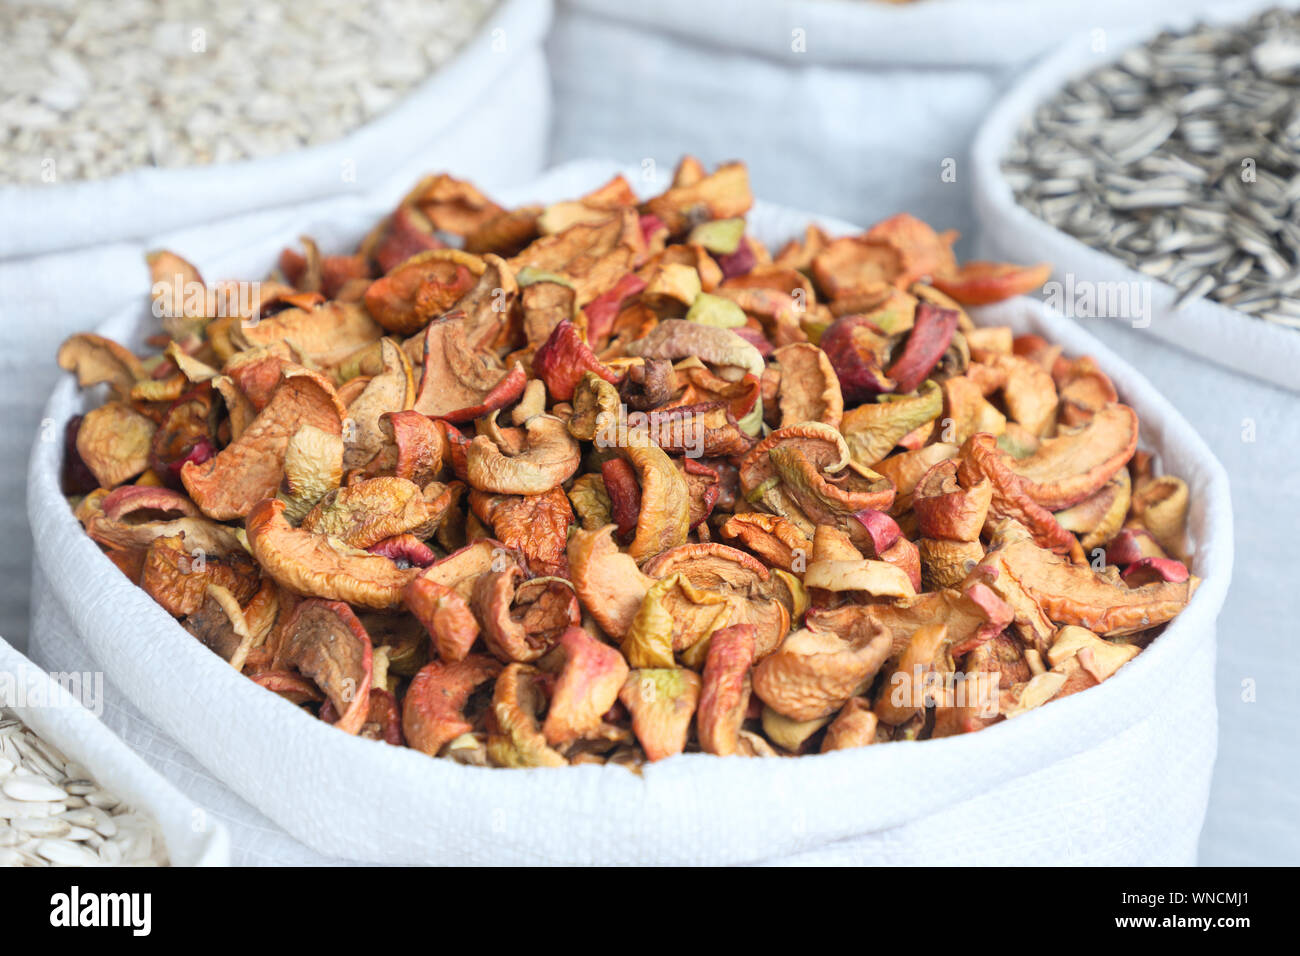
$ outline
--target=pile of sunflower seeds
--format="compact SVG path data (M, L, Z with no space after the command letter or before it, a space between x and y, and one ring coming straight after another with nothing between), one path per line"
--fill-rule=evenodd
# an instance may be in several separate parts
M7 712L0 710L0 866L167 865L165 847L155 822L129 808L89 778L89 774Z
M1177 307L1204 296L1244 313L1300 329L1300 12L1273 8L1238 26L1199 26L1184 34L1164 33L1145 46L1129 50L1116 62L1074 81L1037 109L1004 159L1003 170L1020 203L1040 219L1178 289Z
M0 182L45 183L102 178L143 166L177 167L262 157L338 139L393 106L403 94L433 74L472 35L493 5L493 0L316 0L308 4L283 0L229 0L217 5L195 0L10 0L0 5L0 36L4 36L5 66L0 72Z

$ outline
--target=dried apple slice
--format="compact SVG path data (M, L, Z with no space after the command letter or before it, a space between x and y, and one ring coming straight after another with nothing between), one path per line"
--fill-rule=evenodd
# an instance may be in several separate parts
M728 622L733 609L723 593L695 588L681 572L656 580L650 587L621 644L621 650L631 666L641 668L670 668L675 666L674 651L686 650Z
M465 235L479 228L503 211L502 207L495 203L470 182L456 179L445 172L423 179L403 200L403 206L408 204L419 210L429 221L436 230L457 235Z
M142 473L149 467L152 443L156 430L156 424L124 402L112 401L86 413L77 432L76 449L83 463L88 467L101 487L112 488Z
M897 248L887 241L859 236L834 239L813 258L811 269L820 289L832 302L862 295L885 286L894 285L907 277L903 257Z
M739 474L742 491L750 502L791 520L809 537L816 526L826 524L848 530L854 512L866 509L887 510L892 503L895 491L887 479L853 462L844 438L838 430L818 423L804 423L776 430L751 450L740 463Z
M828 727L821 746L822 753L871 745L877 741L876 734L878 719L865 698L855 697L845 703L838 714Z
M98 543L116 549L145 549L155 538L183 535L186 547L208 555L227 556L243 550L234 531L202 516L187 497L169 489L126 484L99 499L87 498L78 512L78 517L89 536Z
M903 393L911 392L929 375L948 349L958 325L958 313L953 310L939 308L926 301L917 305L914 324L907 337L902 354L884 374L895 382L896 390Z
M559 643L564 655L563 667L557 680L542 731L547 743L553 747L570 743L596 733L600 727L602 716L614 705L629 673L627 662L616 649L597 640L580 627L569 627L561 637Z
M1131 480L1127 468L1120 468L1111 479L1094 494L1065 510L1056 512L1054 516L1062 527L1080 536L1080 545L1086 553L1091 553L1094 549L1106 546L1120 531L1130 506L1131 496Z
M493 571L480 576L474 583L471 606L478 620L482 622L484 640L488 650L504 662L530 662L538 659L556 644L566 628L581 624L581 610L572 584L563 578L543 577L526 580L523 569L514 564L502 571Z
M125 398L136 383L149 377L138 358L123 346L102 336L92 333L78 333L65 340L59 349L57 359L60 368L76 372L79 387L85 388L106 382L117 396Z
M912 634L921 626L943 620L954 645L983 643L976 635L995 634L1006 626L1004 610L987 600L975 600L970 595L954 589L920 593L915 599L885 603L840 606L836 608L813 608L805 617L805 627L834 632L851 643L862 644L883 633L890 638L889 657L901 654Z
M649 761L654 762L680 753L684 750L701 691L702 680L695 672L683 668L669 667L631 670L618 698L631 714L633 731Z
M407 608L427 630L441 659L447 661L459 661L465 659L480 633L478 622L465 599L449 586L427 577L417 577L406 586L403 599Z
M644 562L644 573L661 580L681 574L679 586L664 591L663 599L672 618L675 650L697 649L713 627L739 623L752 624L756 630L756 657L762 659L780 643L790 627L790 614L777 598L777 588L763 564L744 552L716 542L681 545ZM712 612L713 595L720 595L730 607L729 616Z
M435 757L447 744L461 735L473 730L474 726L466 717L464 710L476 688L493 679L501 672L501 664L486 655L471 655L460 661L434 661L424 666L413 678L403 700L403 729L409 747Z
M539 715L547 705L546 687L550 676L522 663L511 663L496 680L490 714L487 753L493 764L504 767L566 766L567 762L563 756L549 746L541 730Z
M282 374L280 382L267 405L241 436L208 461L198 464L189 461L181 468L181 479L187 491L205 514L218 520L228 520L244 517L257 501L275 496L284 475L284 462L291 436L304 426L309 425L332 434L341 434L344 412L331 385L323 376L304 368L288 368Z
M943 396L940 387L932 382L925 382L917 396L882 396L874 403L862 404L844 414L840 427L854 461L865 467L874 467L912 431L939 418L943 405Z
M612 384L618 384L619 376L599 361L571 321L566 319L557 324L545 342L537 351L533 359L533 373L546 383L547 390L554 401L569 401L572 397L576 386L587 372L594 373Z
M751 512L732 515L719 530L723 538L736 541L757 555L768 565L792 571L798 557L802 567L812 549L812 542L795 523L779 516L758 512Z
M294 593L343 601L372 609L392 607L400 603L405 586L420 573L419 569L399 569L390 559L347 546L327 536L293 528L284 518L284 502L265 498L249 512L245 525L250 551L265 572Z
M931 683L930 676L935 671L951 671L951 665L947 660L948 636L946 626L941 622L921 626L911 637L906 647L884 679L884 683L876 701L874 712L881 722L895 726L905 723L925 708Z
M507 494L540 495L555 489L575 473L580 461L580 448L568 432L563 421L553 415L536 415L524 425L525 441L523 448L516 454L508 454L488 436L482 434L471 441L466 453L466 466L469 483L478 490Z
M615 527L611 524L594 531L577 530L570 536L568 552L571 579L582 605L602 629L613 638L621 640L627 633L653 579L644 574L630 555L620 552L612 536Z
M776 651L756 665L753 677L753 692L776 712L795 720L814 720L833 713L866 688L889 656L891 644L888 634L878 634L864 641L843 638L833 631L806 628L791 633Z
M782 427L809 421L820 422L836 428L840 427L844 411L844 402L838 377L826 354L817 346L807 343L793 343L775 350L773 356L780 367L780 381L778 399Z
M688 184L676 184L660 195L647 201L644 208L662 222L673 236L684 234L690 227L703 221L730 219L743 216L752 206L753 198L750 190L747 169L743 163L734 162L719 166L714 172Z
M872 226L864 235L866 239L886 242L898 250L902 258L907 282L949 272L957 266L951 247L958 236L956 232L950 231L940 235L928 224L907 213L900 213Z
M752 687L750 672L755 657L755 628L748 624L737 624L717 631L711 637L702 675L702 686L696 718L696 731L701 749L708 753L724 756L737 753L740 732L748 705Z
M1139 428L1136 414L1128 406L1116 403L1098 411L1087 424L1074 431L1043 441L1037 451L1025 458L1007 460L1007 469L1024 479L1023 490L1036 503L1050 510L1069 508L1096 493L1129 461L1136 449Z
M690 498L686 480L663 450L653 445L623 448L622 453L636 472L643 504L636 522L636 534L629 548L629 555L638 563L685 542L690 526Z
M1182 581L1164 581L1133 587L1094 571L1089 566L1071 564L1037 545L1026 536L1013 531L997 542L990 555L996 554L1003 565L1034 598L1053 622L1082 626L1102 636L1116 636L1138 632L1173 619L1186 605L1200 579L1191 576Z
M1011 470L1010 465L1014 460L998 452L995 438L989 433L978 433L967 439L961 448L958 481L962 486L973 487L986 477L992 484L993 492L985 525L991 530L1000 520L1011 519L1029 529L1041 545L1082 560L1083 554L1077 538L1059 525L1052 514L1029 495L1022 477Z
M860 315L846 315L838 319L823 332L818 343L826 354L839 379L844 401L851 405L871 400L875 395L894 391L896 383L885 374L884 368L891 345L889 337L867 317Z
M468 348L464 318L453 316L430 323L423 338L423 368L415 410L426 416L453 422L470 421L515 401L523 393L527 376L518 362L509 370L502 368L492 355Z
M968 306L987 305L1040 289L1051 276L1051 265L1019 266L1014 264L979 261L970 261L952 271L932 276L933 286L962 304Z
M286 660L318 686L340 716L333 726L350 734L357 734L367 719L372 681L373 652L370 638L352 610L344 602L309 599L299 603L285 628L281 652Z
M919 531L927 538L972 542L977 541L985 524L993 494L993 484L985 477L963 486L959 472L959 462L950 459L936 464L919 481L913 493L913 505Z
M416 398L411 363L403 351L392 339L385 338L380 342L383 368L381 373L372 377L360 395L347 406L347 417L354 425L349 434L344 459L344 467L349 470L367 463L385 444L386 436L380 422L381 416L387 413L397 413L412 408Z
M325 302L310 308L289 308L269 316L243 322L232 329L232 338L241 349L248 349L285 343L306 364L319 368L332 367L383 336L384 329L373 320L360 303Z
M367 548L384 539L420 528L431 517L420 487L405 479L385 476L360 481L327 493L303 519L300 525L302 530L331 536L354 548Z

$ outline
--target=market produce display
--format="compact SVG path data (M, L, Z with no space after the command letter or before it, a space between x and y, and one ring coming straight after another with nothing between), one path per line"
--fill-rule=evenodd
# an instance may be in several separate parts
M790 755L971 732L1096 685L1124 666L1188 603L1197 581L1184 562L1188 487L1138 449L1139 420L1091 359L1004 327L977 327L965 310L1039 288L1049 268L955 261L947 235L903 213L854 236L830 237L814 226L773 253L745 231L752 196L742 163L706 170L687 157L666 192L642 202L622 176L572 201L505 210L470 184L442 174L425 179L350 253L324 254L310 238L281 256L274 279L210 282L171 251L150 256L157 330L146 358L90 332L65 341L58 362L108 399L68 424L63 487L81 523L111 561L228 665L341 730L471 764L513 767L658 760L686 751L754 756Z

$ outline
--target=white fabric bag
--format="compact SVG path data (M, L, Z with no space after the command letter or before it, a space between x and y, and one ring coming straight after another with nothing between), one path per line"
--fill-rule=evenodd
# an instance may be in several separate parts
M134 300L149 278L143 255L153 248L170 247L210 256L237 249L243 238L304 221L305 210L324 202L349 199L390 206L425 172L473 170L476 183L487 189L532 179L542 168L550 125L550 89L542 42L550 22L551 0L505 0L462 51L388 113L336 142L260 160L218 166L139 170L110 180L34 187L0 187L0 403L6 411L0 426L0 501L19 501L25 480L23 465L45 396L59 373L53 358L60 340ZM0 510L0 535L9 545L0 552L0 634L24 647L31 553L21 508ZM266 258L252 274L264 274L275 260ZM286 238L295 246L301 230Z
M906 863L1192 863L1217 745L1213 688L1215 622L1232 571L1232 530L1227 481L1221 467L1178 413L1135 372L1080 328L1024 298L986 310L979 320L1043 334L1073 353L1092 353L1142 419L1144 443L1192 488L1190 527L1195 570L1204 580L1189 606L1146 651L1102 685L972 735L793 759L744 760L686 754L645 768L641 777L620 768L590 766L512 771L467 767L340 733L235 673L114 568L82 531L58 490L59 444L36 442L31 463L29 507L44 582L34 623L33 656L52 669L64 655L91 656L149 729L147 739L126 738L184 790L202 789L204 805L233 822L238 860L240 832L261 832L263 814L288 834L259 836L261 858L327 857L378 863L850 863L879 865ZM531 187L501 196L507 202L569 198L602 183L616 167L588 162L558 169ZM759 203L749 217L755 234L772 245L802 231L807 215ZM292 232L257 240L208 270L215 276L256 270ZM84 406L72 380L57 385L45 414L61 423ZM104 324L102 333L129 340L148 322L146 309L133 309ZM364 229L364 210L331 210L341 228ZM821 220L834 233L853 231L847 224ZM175 761L177 747L198 761Z
M694 153L708 164L739 158L749 163L756 194L790 206L867 224L905 210L940 228L972 233L969 145L984 113L1020 69L1070 35L1105 44L1109 33L1206 4L1205 0L942 0L895 4L863 0L658 0L648 4L616 0L559 0L555 25L548 43L557 106L551 162L604 154L628 163L672 166L682 153Z
M1083 39L1076 39L1034 67L998 102L980 128L973 150L976 213L982 257L1025 262L1049 261L1068 303L1071 289L1113 282L1115 288L1149 290L1151 314L1106 316L1129 324L1201 357L1277 385L1300 392L1300 331L1250 317L1204 297L1174 312L1172 306L1178 294L1173 287L1142 274L1120 260L1054 228L1019 205L1000 168L1002 158L1024 122L1040 103L1055 96L1066 82L1116 59L1126 48L1144 43L1154 35L1146 29L1122 33L1104 53L1095 53ZM1172 28L1188 28L1200 19L1236 23L1269 6L1298 6L1297 0L1241 0L1229 6L1218 6L1197 16L1183 14L1169 23Z
M83 688L80 700L49 673L40 669L0 638L0 678L6 690L0 701L44 740L87 769L96 782L158 823L172 866L221 866L229 864L230 839L226 828L193 803L121 741L84 704L96 705L93 692ZM88 674L92 668L76 669L78 675ZM72 673L70 667L60 673Z

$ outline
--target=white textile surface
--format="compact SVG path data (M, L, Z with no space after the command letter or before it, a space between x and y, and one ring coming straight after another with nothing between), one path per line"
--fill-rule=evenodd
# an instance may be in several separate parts
M229 826L238 861L301 862L326 857L380 863L713 863L822 862L1191 863L1204 811L1216 742L1212 687L1215 622L1232 571L1231 516L1223 470L1172 408L1135 373L1075 326L1022 299L991 310L985 319L1047 334L1075 352L1092 351L1145 422L1144 440L1193 487L1191 529L1197 571L1205 580L1189 608L1144 653L1104 685L967 737L875 747L795 760L746 760L687 755L648 767L640 777L614 766L510 771L463 767L409 750L346 736L234 673L119 573L83 534L53 484L57 447L38 443L34 450L29 503L43 574L31 654L43 665L94 659L115 690L105 720L155 767ZM601 183L614 169L606 163L557 169L536 185L502 194L506 202L574 196ZM767 242L798 233L807 216L760 203L751 215L752 227ZM216 271L235 273L285 240L275 233L258 239ZM61 421L81 406L70 380L56 388L47 413ZM141 325L139 309L107 322L104 332L123 337ZM337 208L340 230L359 228L366 210Z
M30 539L22 503L27 453L40 422L40 409L60 373L54 359L57 346L69 333L89 329L149 291L145 252L164 246L200 262L237 250L245 239L283 226L300 227L308 210L339 196L373 204L393 204L425 173L443 171L471 175L484 189L526 181L541 170L550 122L549 78L540 45L549 21L550 0L513 0L495 13L476 40L394 112L337 143L235 166L145 171L100 183L0 189L0 483L0 634L21 649L26 645L31 556ZM40 201L41 190L72 190L74 195L50 192L48 204ZM504 29L504 49L491 31ZM501 149L507 129L509 150ZM273 259L257 265L268 271ZM352 163L344 180L343 162Z

